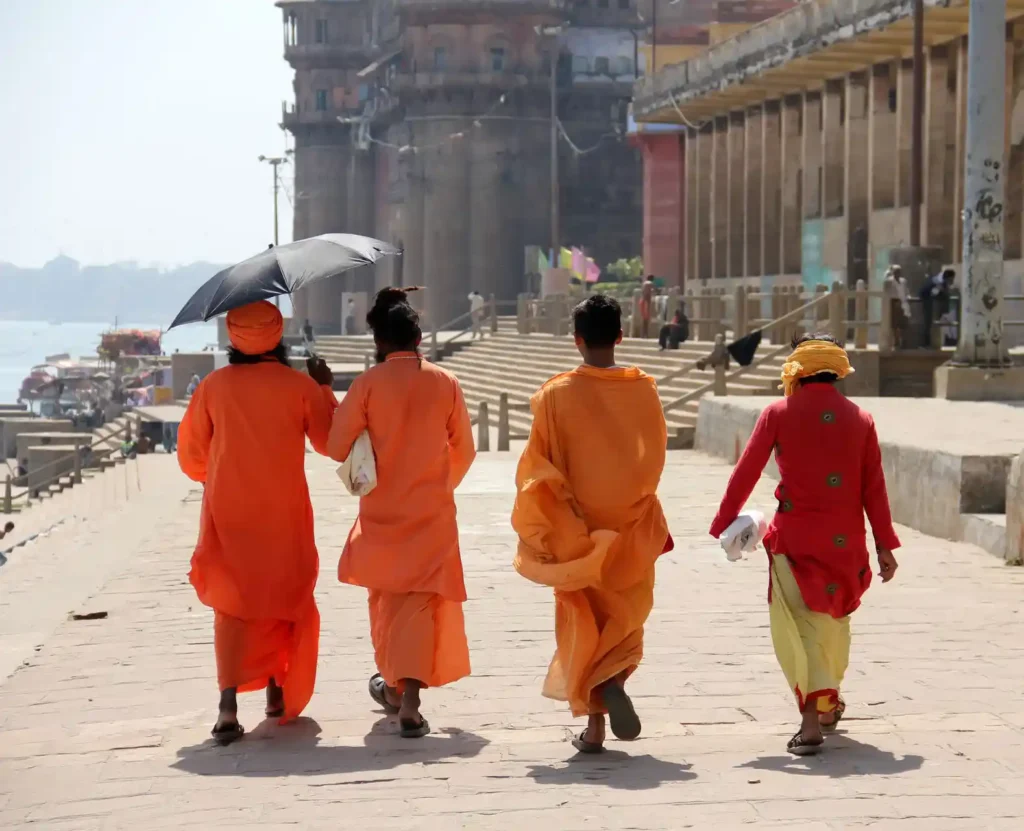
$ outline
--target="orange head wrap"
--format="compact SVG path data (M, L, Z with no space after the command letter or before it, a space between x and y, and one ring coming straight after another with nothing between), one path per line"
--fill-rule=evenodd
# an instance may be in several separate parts
M275 349L283 338L283 318L279 309L273 304L267 301L259 301L233 310L228 313L226 322L229 338L232 346L247 355L261 355Z
M786 397L794 393L800 379L825 372L835 374L840 380L855 372L849 362L847 353L842 347L825 341L808 340L800 344L789 357L783 366L781 376L783 390Z

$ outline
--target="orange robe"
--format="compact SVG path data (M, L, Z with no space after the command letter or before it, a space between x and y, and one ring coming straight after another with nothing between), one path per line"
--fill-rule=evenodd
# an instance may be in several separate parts
M205 485L198 541L189 578L201 602L215 610L215 648L220 689L236 687L243 692L264 688L271 677L284 689L286 721L298 717L311 698L315 684L320 620L313 593L320 567L314 537L313 515L304 469L306 436L318 452L324 453L336 400L332 392L300 372L270 361L261 364L229 366L213 373L200 384L178 429L178 457L182 470L190 478Z
M554 588L556 651L543 687L544 696L568 702L575 716L606 712L595 689L621 672L631 673L643 658L643 626L652 608L656 559L672 545L663 511L656 494L665 461L667 430L655 381L637 368L599 369L585 365L551 379L532 399L533 427L517 471L517 495L511 523L521 539L514 568L527 579Z
M344 461L362 430L368 430L375 454L378 485L360 501L359 513L339 562L339 581L369 589L369 617L377 668L389 686L401 688L403 679L415 679L430 687L451 683L471 673L462 609L466 596L459 544L454 491L468 471L475 456L470 419L459 384L452 374L410 353L396 353L356 379L336 411L328 442L329 455Z

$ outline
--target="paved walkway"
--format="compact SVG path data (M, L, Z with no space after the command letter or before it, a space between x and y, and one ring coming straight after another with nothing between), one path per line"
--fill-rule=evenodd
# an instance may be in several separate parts
M1018 829L1024 809L1024 610L1024 574L979 551L906 532L899 584L873 589L855 621L855 650L846 692L850 708L845 730L822 758L795 761L782 750L794 727L794 709L771 653L765 604L765 567L760 558L731 564L704 533L729 469L697 453L672 453L663 494L678 547L660 565L656 607L648 626L647 658L630 685L645 725L643 739L596 758L575 759L567 741L573 724L563 707L538 695L552 646L552 602L548 591L519 579L510 569L514 542L508 523L515 458L493 453L480 460L459 495L470 602L465 608L476 674L451 688L424 695L435 734L419 742L402 741L369 702L364 686L372 668L363 593L332 579L338 554L356 507L335 481L332 464L309 456L323 566L319 597L324 625L319 689L303 722L284 728L260 723L261 696L244 697L241 715L251 734L234 748L217 749L207 742L216 702L210 613L196 602L185 575L197 524L199 491L185 483L166 456L143 459L141 493L17 551L0 578L0 827L79 831L176 828L385 829L557 829L828 829ZM68 612L108 612L104 620L70 621ZM756 501L770 505L770 484L763 485Z

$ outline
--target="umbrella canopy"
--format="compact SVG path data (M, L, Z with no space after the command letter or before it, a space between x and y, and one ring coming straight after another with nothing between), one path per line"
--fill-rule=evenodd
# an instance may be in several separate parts
M188 323L207 321L219 315L254 302L293 292L318 280L330 278L357 267L373 263L385 256L401 254L398 249L380 240L352 234L325 234L268 249L238 264L221 271L200 287L178 314L169 329Z

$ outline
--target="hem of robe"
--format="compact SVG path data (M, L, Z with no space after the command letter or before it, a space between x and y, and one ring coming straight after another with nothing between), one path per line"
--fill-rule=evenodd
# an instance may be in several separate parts
M267 619L244 620L216 610L214 623L218 684L221 691L233 687L242 693L266 689L271 677L283 690L285 710L279 722L283 724L298 718L308 704L314 692L318 658L320 618L316 602L311 599L308 610L298 621Z
M795 696L798 703L799 711L802 713L810 701L817 701L817 709L820 714L830 714L836 711L839 701L839 691L835 689L825 689L813 691L809 693L805 696L801 691L798 684L794 689Z
M368 593L371 633L377 669L387 685L403 693L406 679L418 680L424 688L436 688L453 683L471 674L469 650L461 601L454 601L432 592L399 593L370 589Z
M568 703L571 713L574 718L591 715L607 715L609 710L600 703L595 703L595 691L603 685L617 676L621 673L626 672L626 680L634 674L642 660L642 656L635 661L622 662L622 666L611 665L610 672L603 671L599 676L602 680L594 682L589 691L589 697L585 705L581 704L582 698L572 699L565 693L555 690L548 690L546 682L542 692L542 697L557 701Z

